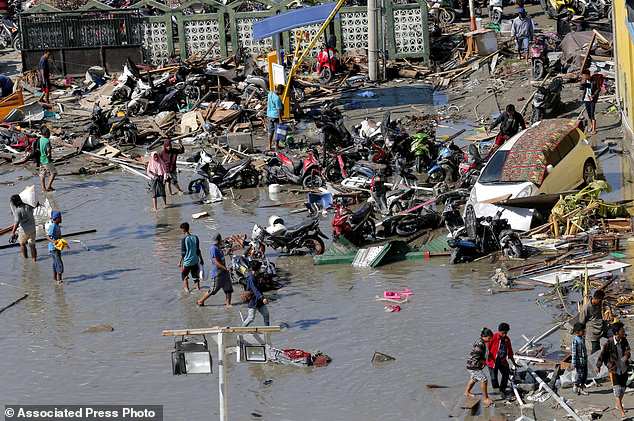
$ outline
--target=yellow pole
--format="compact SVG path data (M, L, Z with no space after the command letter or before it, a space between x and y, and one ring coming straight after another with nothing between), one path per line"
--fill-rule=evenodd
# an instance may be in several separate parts
M301 55L296 63L292 67L289 74L282 98L281 97L283 104L287 97L289 89L292 79L295 74L297 70L316 43L319 38L334 18L344 4L346 0L338 0L337 4L328 17L324 22L318 32L309 44L309 45L305 47Z

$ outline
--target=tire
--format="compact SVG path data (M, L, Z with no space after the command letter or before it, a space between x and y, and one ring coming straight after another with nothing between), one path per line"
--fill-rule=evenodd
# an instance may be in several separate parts
M372 239L376 238L376 226L373 221L369 220L367 220L360 229L360 230L362 237L367 238L372 238Z
M319 75L319 80L320 84L327 84L331 81L333 76L332 72L329 68L325 67L321 71Z
M546 2L545 12L546 12L550 19L555 19L557 18L557 11L552 7L548 1L549 0L545 0Z
M524 253L524 249L522 244L520 240L516 238L510 243L510 249L512 257L519 258L523 258Z
M544 64L542 60L534 60L533 63L532 67L532 71L533 79L536 80L540 80L544 77L545 73L545 68Z
M455 172L453 170L450 166L444 165L442 168L445 175L444 177L444 181L455 182L457 177L456 176Z
M302 183L303 187L307 189L323 187L324 183L323 179L320 175L312 173L314 174L310 174L303 178Z
M397 223L395 230L397 235L405 237L411 236L422 229L421 223L416 216L412 218L405 218Z
M439 19L441 26L446 26L452 24L455 20L456 16L454 10L444 8L440 10Z
M334 183L341 181L343 178L341 171L338 165L337 164L333 164L326 167L325 172L325 176L326 180L332 182L336 182Z
M296 102L303 102L305 98L305 92L303 88L299 87L293 87L293 92L294 98Z
M15 37L12 44L13 49L17 51L21 51L21 37L18 33L18 36Z
M590 160L587 160L584 164L582 176L584 185L588 185L594 181L595 181L596 177L596 167L594 163Z
M502 17L502 13L498 10L494 10L492 14L491 21L491 22L499 25L501 23Z
M543 115L542 111L538 108L534 108L533 111L531 122L534 123L535 123L542 120L543 119Z
M308 254L313 256L316 255L320 255L324 253L325 249L325 245L323 241L320 237L309 237L303 239L300 243L300 248L304 248L308 249Z
M576 5L577 12L576 14L581 16L586 17L587 11L587 7L584 3L580 2L577 2Z
M252 169L244 171L240 175L240 182L239 184L240 188L251 188L259 186L260 177L259 173Z

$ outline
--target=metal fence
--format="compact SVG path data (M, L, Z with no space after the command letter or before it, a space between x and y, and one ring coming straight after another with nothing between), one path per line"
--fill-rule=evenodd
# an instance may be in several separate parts
M50 13L53 23L58 11L50 6L38 5L20 19L30 27L24 46L28 47L35 45L52 45L60 40L68 42L68 32L74 34L72 39L95 43L141 43L145 62L159 65L177 55L184 59L194 53L212 50L213 54L226 57L240 48L251 54L262 54L272 49L271 39L253 40L252 29L255 22L293 8L297 0L285 0L278 2L267 0L238 0L224 4L211 0L190 0L174 8L154 0L142 0L127 10L116 10L94 0L89 0L77 24L83 29L77 33L56 24L48 24L45 15ZM405 4L391 0L384 0L383 15L385 25L380 25L380 38L385 40L386 53L389 58L418 58L429 61L429 38L426 0L412 0ZM338 51L367 50L368 40L367 8L362 5L341 8L340 18L333 21ZM284 33L282 39L282 46L288 53L295 47L294 36ZM113 15L103 20L84 15L94 10ZM318 30L317 24L300 29L314 35ZM133 28L122 32L120 27ZM116 13L123 13L126 19Z

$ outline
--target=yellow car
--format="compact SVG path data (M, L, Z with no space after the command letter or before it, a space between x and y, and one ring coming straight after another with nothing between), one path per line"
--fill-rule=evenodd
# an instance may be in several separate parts
M503 209L502 218L506 218L513 229L521 231L529 231L535 209L529 209L494 205L490 203L498 200L529 197L541 194L552 194L574 189L581 185L594 181L599 167L595 154L584 134L579 128L579 121L568 119L550 119L540 121L514 136L495 151L485 166L472 190L465 209L465 214L474 212L476 217L493 216Z

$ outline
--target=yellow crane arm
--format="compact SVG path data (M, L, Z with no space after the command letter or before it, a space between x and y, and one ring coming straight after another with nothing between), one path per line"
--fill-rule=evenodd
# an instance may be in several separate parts
M284 92L281 99L283 104L285 103L293 77L299 67L303 62L306 57L313 48L319 38L324 32L328 25L330 24L341 8L345 3L346 0L338 0L336 5L322 25L316 35L304 49L301 55L297 61L291 68L288 77L285 87Z

